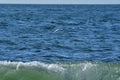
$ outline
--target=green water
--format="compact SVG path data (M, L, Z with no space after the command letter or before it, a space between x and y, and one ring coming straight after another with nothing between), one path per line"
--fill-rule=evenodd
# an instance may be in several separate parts
M63 63L49 64L37 62L23 63L19 64L19 62L14 63L14 62L4 62L0 63L0 80L120 80L120 64L118 63L104 63L94 62L96 63L91 62L87 62L71 63Z
M19 70L16 70L13 68L2 67L0 70L0 80L59 80L59 76L54 73L50 73L46 71L42 70L38 71L39 70L31 69L23 68Z

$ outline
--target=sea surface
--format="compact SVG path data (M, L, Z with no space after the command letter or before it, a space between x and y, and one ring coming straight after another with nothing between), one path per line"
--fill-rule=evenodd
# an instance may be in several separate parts
M0 4L0 80L120 80L120 5L34 5L30 5L22 4L24 5L12 4Z

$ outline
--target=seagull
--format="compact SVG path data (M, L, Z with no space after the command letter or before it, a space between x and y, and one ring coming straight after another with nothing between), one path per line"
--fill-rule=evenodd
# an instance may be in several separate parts
M57 29L53 32L64 31L64 29L63 29Z

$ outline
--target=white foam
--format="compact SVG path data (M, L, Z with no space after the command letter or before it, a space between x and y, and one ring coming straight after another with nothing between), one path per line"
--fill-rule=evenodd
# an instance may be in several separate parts
M84 71L91 68L91 67L96 66L91 63L87 63L85 64L84 65L84 66L82 70L83 71Z
M16 66L16 70L19 70L20 68L20 66L27 66L32 67L43 68L49 70L56 71L54 72L62 71L66 70L61 66L57 64L48 64L40 62L35 61L31 62L16 62L4 61L0 61L0 65L5 65L6 66L11 65Z
M16 70L19 70L20 64L19 62L16 67Z

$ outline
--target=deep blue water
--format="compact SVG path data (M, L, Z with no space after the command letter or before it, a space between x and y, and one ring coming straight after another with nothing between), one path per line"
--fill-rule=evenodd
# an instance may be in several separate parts
M98 61L113 62L120 61L120 5L0 5L0 61L6 61L4 60L11 61L34 61L53 62L66 62L87 61Z

